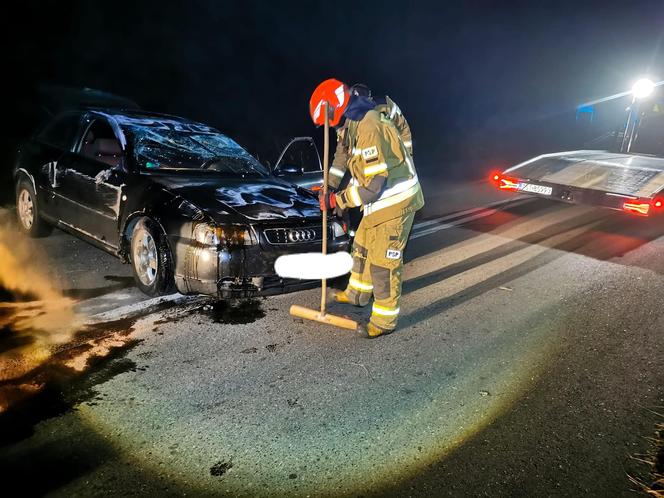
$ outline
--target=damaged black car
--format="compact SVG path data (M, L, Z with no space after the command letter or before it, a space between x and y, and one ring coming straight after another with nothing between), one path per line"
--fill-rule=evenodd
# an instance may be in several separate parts
M184 294L200 293L222 297L233 297L284 292L317 284L313 282L280 279L274 272L274 261L281 255L296 252L316 252L321 250L322 220L317 198L310 190L297 185L290 176L301 176L308 185L320 174L320 163L313 142L305 138L292 141L277 163L277 170L271 171L229 137L206 125L176 117L140 111L97 110L64 112L53 119L20 148L14 170L18 221L22 230L32 236L47 235L54 225L132 264L136 285L148 295L161 295L176 290ZM347 250L349 240L341 223L330 221L328 235L330 251ZM294 159L306 157L311 164L290 164Z

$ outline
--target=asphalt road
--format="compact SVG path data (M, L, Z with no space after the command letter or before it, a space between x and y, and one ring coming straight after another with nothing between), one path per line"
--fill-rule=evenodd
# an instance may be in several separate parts
M1 355L22 366L21 375L4 374L0 388L35 392L35 396L5 396L5 412L0 415L0 471L4 486L17 485L25 492L58 496L136 495L327 496L634 496L635 485L629 477L646 480L649 468L634 457L654 451L652 437L664 406L664 312L664 219L649 219L544 201L513 199L499 205L478 185L465 185L453 195L432 196L423 220L418 221L408 248L400 331L370 342L344 331L292 320L287 311L292 303L316 308L320 291L314 290L240 303L218 304L174 295L169 302L146 301L132 286L128 267L60 232L29 246L40 255L40 266L68 299L81 324L55 344L40 342L40 355L32 354L33 370L21 362L30 341L0 348ZM365 319L368 313L332 304L331 311Z

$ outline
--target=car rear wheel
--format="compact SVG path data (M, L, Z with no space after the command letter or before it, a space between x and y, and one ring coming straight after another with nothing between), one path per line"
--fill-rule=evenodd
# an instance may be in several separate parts
M137 222L132 232L131 239L131 261L135 280L138 287L145 293L151 296L157 296L166 294L172 291L174 287L173 268L172 256L163 232L157 223L148 218L141 218Z
M31 237L40 237L48 235L52 230L52 226L45 222L41 217L36 195L32 185L30 181L24 178L17 183L16 192L16 209L18 222L20 230Z

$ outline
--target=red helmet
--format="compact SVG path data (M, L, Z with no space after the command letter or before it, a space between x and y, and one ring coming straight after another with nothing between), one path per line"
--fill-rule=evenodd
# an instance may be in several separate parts
M335 79L327 79L318 85L314 91L310 99L310 114L315 125L322 125L326 122L323 110L323 103L327 102L330 110L331 109L329 122L330 126L334 126L338 125L350 99L350 94L348 86L341 82Z

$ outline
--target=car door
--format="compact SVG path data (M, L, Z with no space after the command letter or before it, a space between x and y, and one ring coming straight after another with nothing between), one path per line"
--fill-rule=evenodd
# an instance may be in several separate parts
M297 185L310 190L317 191L322 187L323 179L323 174L320 156L314 141L311 137L298 137L291 140L285 147L276 163L273 171L275 175Z
M57 116L50 121L40 130L34 136L26 145L26 152L28 156L37 157L40 165L35 171L34 177L36 193L40 207L41 214L52 220L59 220L59 213L60 201L54 190L57 185L57 164L63 156L72 150L80 133L80 127L83 116L81 112L67 112Z
M119 246L119 219L122 191L127 179L126 164L121 143L106 118L98 115L89 115L84 120L83 132L78 143L72 151L64 155L57 164L57 181L55 190L62 203L59 211L61 223L113 249Z

